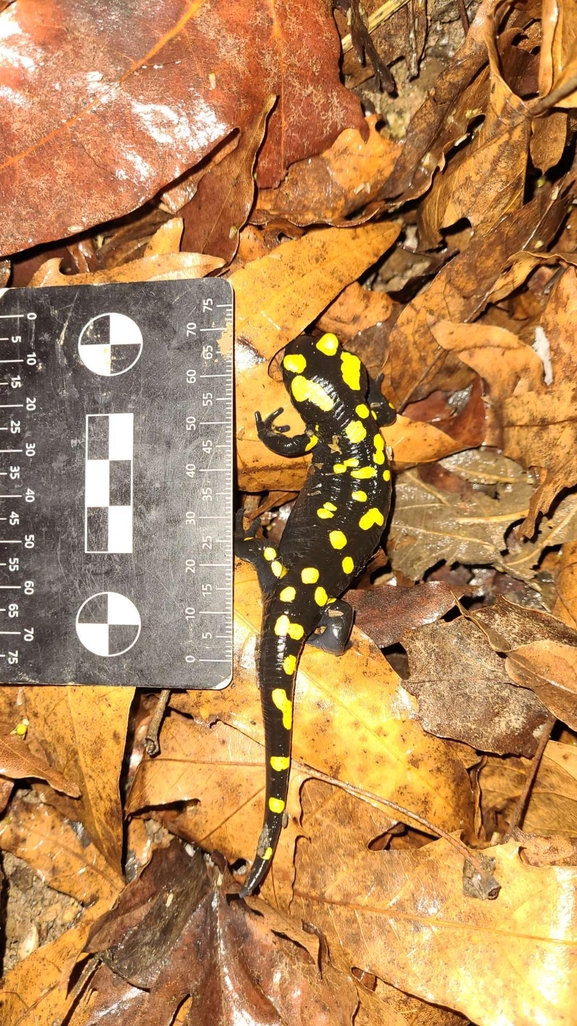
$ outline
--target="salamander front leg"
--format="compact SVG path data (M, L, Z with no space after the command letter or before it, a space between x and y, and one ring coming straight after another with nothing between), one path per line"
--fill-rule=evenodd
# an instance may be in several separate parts
M321 633L314 633L309 636L307 643L329 654L338 656L343 654L350 636L354 615L353 609L345 600L339 600L325 607L318 628L324 628Z
M274 426L274 420L283 412L283 408L279 408L263 420L259 412L255 412L255 418L258 436L271 452L287 457L295 457L302 456L313 449L317 441L315 435L305 433L289 437L285 434L289 429L288 425Z

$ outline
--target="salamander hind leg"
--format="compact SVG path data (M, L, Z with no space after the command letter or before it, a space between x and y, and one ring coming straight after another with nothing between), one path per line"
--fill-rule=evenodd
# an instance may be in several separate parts
M353 609L345 600L339 600L326 607L319 622L320 632L311 634L306 643L331 655L342 655L349 639L352 627L354 615Z

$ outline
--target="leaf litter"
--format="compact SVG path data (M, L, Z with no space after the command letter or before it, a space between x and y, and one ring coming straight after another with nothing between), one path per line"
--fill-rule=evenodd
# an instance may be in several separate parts
M452 1026L464 1018L478 1026L568 1026L574 1022L577 842L577 489L574 328L577 305L574 137L576 12L567 2L483 3L444 11L369 3L282 3L170 0L151 15L150 5L82 0L0 2L3 161L0 284L36 286L226 276L235 288L237 471L244 504L260 510L270 539L277 537L306 474L306 461L275 458L257 439L253 414L287 404L273 358L302 330L334 331L364 360L400 413L384 434L395 458L395 501L383 548L349 594L358 623L346 654L329 666L320 652L305 652L299 671L288 823L262 895L242 903L237 895L259 831L264 777L263 737L254 663L260 620L258 586L250 568L236 567L235 683L222 693L172 693L154 759L144 752L155 696L128 689L0 686L0 846L9 892L30 873L43 882L48 908L5 961L0 1001L3 1026L225 1022ZM298 432L299 417L287 408L286 421Z

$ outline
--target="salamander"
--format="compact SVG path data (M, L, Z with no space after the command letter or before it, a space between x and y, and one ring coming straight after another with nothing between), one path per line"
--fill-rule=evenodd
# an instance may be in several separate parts
M335 335L328 333L319 338L302 335L287 345L282 360L283 380L291 400L306 425L305 433L289 437L286 426L274 425L282 407L263 419L255 413L259 439L274 453L289 457L313 453L308 475L287 522L278 549L257 537L258 519L247 532L242 529L244 511L240 509L235 550L238 556L255 565L261 590L263 613L257 665L265 732L266 784L264 821L252 867L240 894L244 898L263 882L270 866L286 816L291 751L294 687L300 655L306 642L334 655L344 652L352 625L353 609L339 598L365 566L379 542L389 511L392 491L391 474L386 449L379 427L393 422L397 414L380 392L380 379L372 381L359 357L345 350Z

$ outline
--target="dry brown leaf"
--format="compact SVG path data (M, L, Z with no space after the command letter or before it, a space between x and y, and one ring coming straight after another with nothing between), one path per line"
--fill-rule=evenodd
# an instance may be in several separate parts
M465 586L456 594L442 581L428 581L413 587L401 587L393 577L390 587L386 585L364 589L351 589L346 595L346 599L355 609L355 624L381 648L400 642L402 636L406 631L436 621L455 605L455 599L467 591Z
M552 94L555 99L555 106L574 108L577 102L576 78L577 74L577 62L575 58L577 35L577 31L574 6L569 3L562 3L558 0L546 0L543 6L543 39L540 53L539 88L541 95Z
M575 351L575 325L577 318L577 270L573 267L566 267L551 290L549 300L540 320L540 326L548 344L554 384L561 384L566 381L574 380L577 375L577 355Z
M197 253L216 254L228 263L234 256L238 247L240 230L246 222L254 199L255 185L253 172L257 153L262 144L268 116L276 100L276 95L267 98L262 110L258 111L242 132L237 146L221 161L203 175L195 195L180 211L186 225L183 240L183 249Z
M563 545L556 573L556 600L552 611L553 615L564 621L571 627L577 629L577 541L570 541Z
M82 797L70 807L61 797L54 803L72 818L81 820L90 837L116 872L121 873L122 837L122 813L119 782L124 753L129 710L134 692L133 688L75 685L29 687L25 694L26 714L30 722L30 736L39 740L49 755L52 766L79 785Z
M56 790L75 798L80 797L80 789L76 784L68 780L56 770L52 769L46 761L31 752L26 742L22 737L10 733L0 735L0 774L13 780L28 778L45 780Z
M577 837L577 751L573 745L549 741L532 787L523 820L523 830L532 833ZM527 760L512 758L506 759L489 757L480 771L479 780L482 797L483 818L489 833L497 827L496 815L502 816L507 823L521 794L530 764Z
M220 258L203 254L170 252L145 256L114 268L71 276L60 272L61 258L48 259L34 275L29 284L33 287L59 286L66 285L96 285L114 282L176 280L202 277L223 266L224 261Z
M109 907L110 901L99 901L84 912L79 923L62 934L56 941L46 944L23 960L4 978L0 991L0 1015L3 1026L51 1026L61 1019L67 1008L67 996L70 973L82 951L91 926Z
M577 648L547 639L543 639L518 648L507 656L506 666L509 676L524 688L531 688L553 714L573 728L577 728Z
M489 394L492 400L504 400L513 395L520 395L531 390L544 390L542 361L532 348L507 329L493 325L475 324L456 324L446 321L440 321L431 328L434 338L446 351L454 353L485 380L489 387Z
M488 103L483 123L468 146L451 161L447 169L436 177L432 188L420 208L420 220L425 247L432 248L441 241L440 229L449 227L465 217L476 231L485 234L505 215L517 210L522 205L531 122L527 106L509 87L499 71L499 59L495 43L497 28L493 13L485 21L485 38L489 52L490 80Z
M404 681L405 688L418 699L419 717L424 729L436 735L462 741L483 752L510 753L532 755L535 751L543 726L549 719L548 709L527 686L519 688L510 682L518 679L504 660L496 655L481 632L462 616L448 623L442 621L416 629L405 634L402 641L409 658L410 677Z
M548 516L543 516L539 521L537 533L534 539L530 541L526 539L518 540L514 533L509 539L510 551L504 558L499 568L524 581L534 581L537 570L536 569L545 551L552 546L565 544L576 536L577 522L577 494L571 493L555 505L554 511ZM557 611L555 615L563 619Z
M441 560L449 564L457 561L473 565L499 563L502 552L506 549L505 534L511 524L522 519L526 513L532 488L525 474L511 461L505 462L490 451L469 452L467 464L461 463L463 477L473 482L484 481L493 485L494 494L487 494L479 489L458 489L458 462L465 454L443 461L444 468L457 476L457 487L448 490L449 481L442 480L439 484L429 483L415 469L397 475L395 507L390 526L388 547L394 568L414 580L420 579L427 570Z
M360 207L366 206L377 194L382 183L390 173L401 149L400 144L376 129L377 115L370 115L367 119L367 133L365 138L357 129L347 129L341 133L330 148L319 155L292 165L278 189L260 189L256 209L251 218L254 223L263 224L276 217L282 217L297 225L307 225L312 223L341 221Z
M457 322L473 320L481 313L490 298L495 302L500 290L508 294L535 264L535 256L526 263L517 261L514 269L501 281L501 276L508 262L524 247L542 249L556 232L566 213L567 197L556 187L550 192L544 187L534 199L519 210L503 217L498 226L486 235L472 240L466 251L453 258L437 275L429 287L404 308L389 336L389 360L385 367L384 391L395 405L402 407L407 401L425 397L436 388L452 390L463 387L471 381L471 372L438 345L432 333L433 324L442 320Z
M0 848L26 860L48 886L73 897L83 905L90 905L99 900L112 902L121 889L120 880L94 845L89 843L86 835L80 835L60 813L50 806L32 802L17 796L10 804L10 808L0 823Z
M323 331L335 333L346 347L360 333L375 326L379 327L397 312L399 305L390 298L387 293L367 290L357 282L353 282L343 290L340 294L326 309L317 321L317 326ZM364 353L363 360L370 371L371 362ZM380 371L382 363L382 350L380 359L375 369L376 373Z
M577 870L571 867L535 868L522 863L517 842L485 849L484 856L495 860L494 875L502 886L497 901L479 901L463 895L463 857L443 839L414 851L364 852L357 858L353 875L344 864L340 873L327 877L322 871L322 838L313 837L310 844L299 846L293 914L314 922L325 933L334 962L346 972L354 965L412 994L462 1012L480 1026L534 1026L539 1020L557 1026L570 1026L573 1020L577 965L577 917L574 900Z

